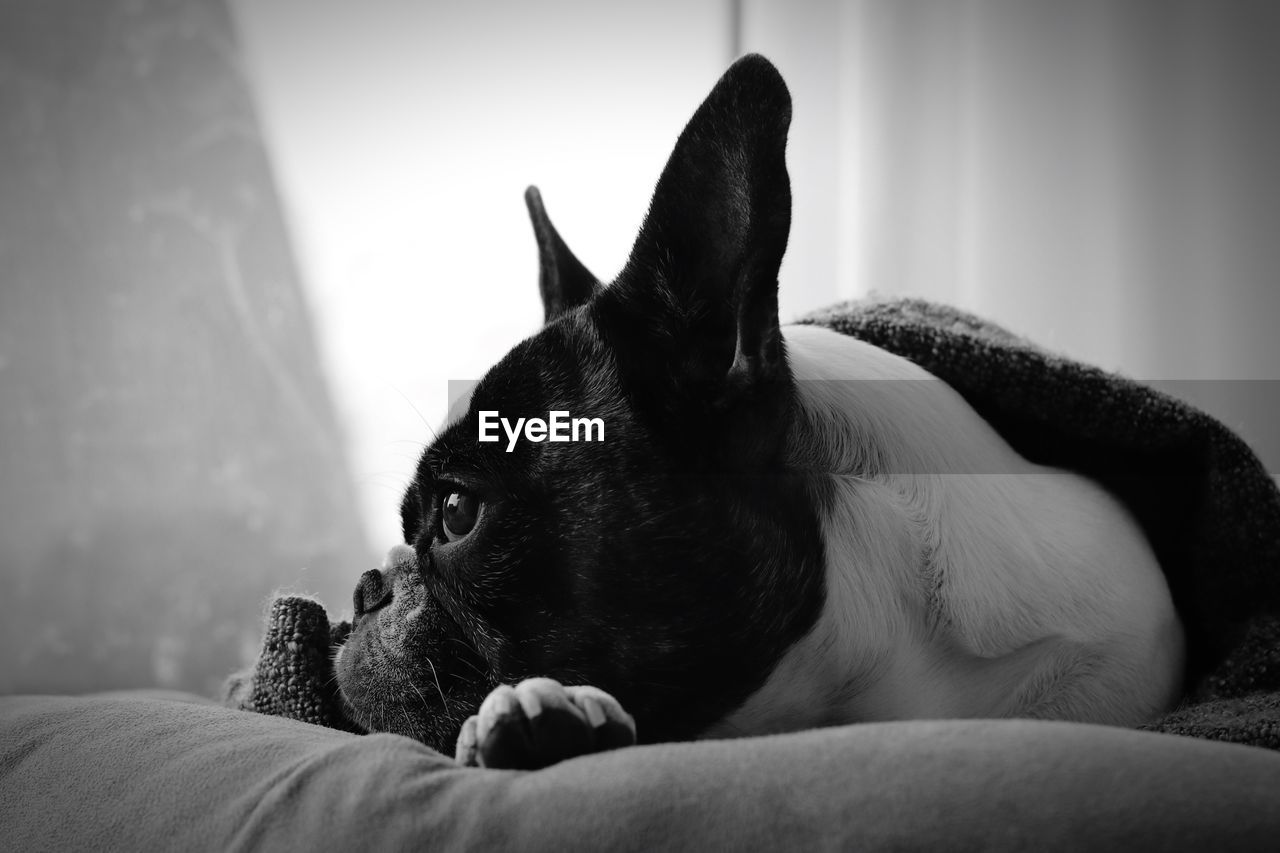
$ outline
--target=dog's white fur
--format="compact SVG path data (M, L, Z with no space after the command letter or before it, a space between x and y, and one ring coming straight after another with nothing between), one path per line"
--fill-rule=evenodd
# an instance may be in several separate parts
M1031 716L1121 725L1138 725L1171 706L1180 687L1183 639L1165 579L1145 538L1126 510L1102 488L1079 475L1031 464L1016 453L955 391L910 362L853 338L817 327L791 326L783 328L802 412L788 444L793 466L809 472L827 507L821 520L826 552L826 600L817 625L783 657L763 686L707 736L762 733L860 721L915 718Z

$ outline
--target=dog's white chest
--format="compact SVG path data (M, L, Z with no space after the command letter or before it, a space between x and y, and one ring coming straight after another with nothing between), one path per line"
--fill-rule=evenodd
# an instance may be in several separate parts
M811 474L826 498L819 510L826 552L826 600L819 622L785 655L763 687L711 734L744 734L868 720L934 717L1032 716L1137 725L1171 705L1181 681L1182 637L1165 580L1143 535L1124 508L1097 485L1075 474L1030 464L1018 455L955 391L910 362L827 329L797 326L784 329L801 411L790 448L792 465Z

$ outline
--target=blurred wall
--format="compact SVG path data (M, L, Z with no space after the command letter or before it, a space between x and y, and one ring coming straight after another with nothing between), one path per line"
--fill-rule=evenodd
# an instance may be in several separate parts
M266 596L280 586L317 593L340 606L371 557L347 473L343 440L317 359L314 338L229 18L223 4L206 0L27 0L0 4L0 474L0 599L4 604L0 691L57 691L159 685L209 692L257 646Z
M521 195L529 184L539 184L550 215L581 259L602 279L612 279L624 262L677 133L732 58L731 4L723 0L655 0L645 3L498 0L475 4L395 0L234 0L233 4L308 287L312 292L327 365L351 436L353 473L372 539L381 548L400 540L398 508L418 455L447 414L449 380L477 379L510 348L540 326L536 248ZM808 302L829 301L835 288L825 281L826 292Z
M743 0L743 49L761 51L778 62L795 93L796 114L789 156L798 211L782 287L790 274L830 278L842 293L922 296L960 305L1061 352L1162 386L1209 409L1250 440L1273 472L1280 472L1280 244L1280 4L1268 0L898 0Z

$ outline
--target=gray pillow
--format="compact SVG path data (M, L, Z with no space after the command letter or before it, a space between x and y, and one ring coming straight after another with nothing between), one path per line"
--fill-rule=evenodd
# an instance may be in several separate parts
M640 747L576 759L536 772L468 769L412 740L385 734L362 736L218 706L178 694L0 698L0 835L5 849L224 849L248 845L279 849L687 849L1083 849L1122 846L1140 849L1264 847L1280 836L1280 754L1262 749L1104 727L1028 721L924 721L855 725L781 736Z

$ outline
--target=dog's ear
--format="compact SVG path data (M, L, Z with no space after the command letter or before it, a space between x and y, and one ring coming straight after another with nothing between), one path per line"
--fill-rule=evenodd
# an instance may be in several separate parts
M752 54L737 61L725 73L683 130L661 175L645 220L624 270L599 300L601 323L615 343L623 369L678 386L654 391L723 408L771 380L788 379L777 312L777 277L789 234L791 199L784 154L792 104L785 84L771 62Z
M562 314L587 302L600 288L600 282L577 258L563 241L547 214L537 186L529 186L524 195L538 246L540 269L539 285L544 309L544 323L550 323Z

